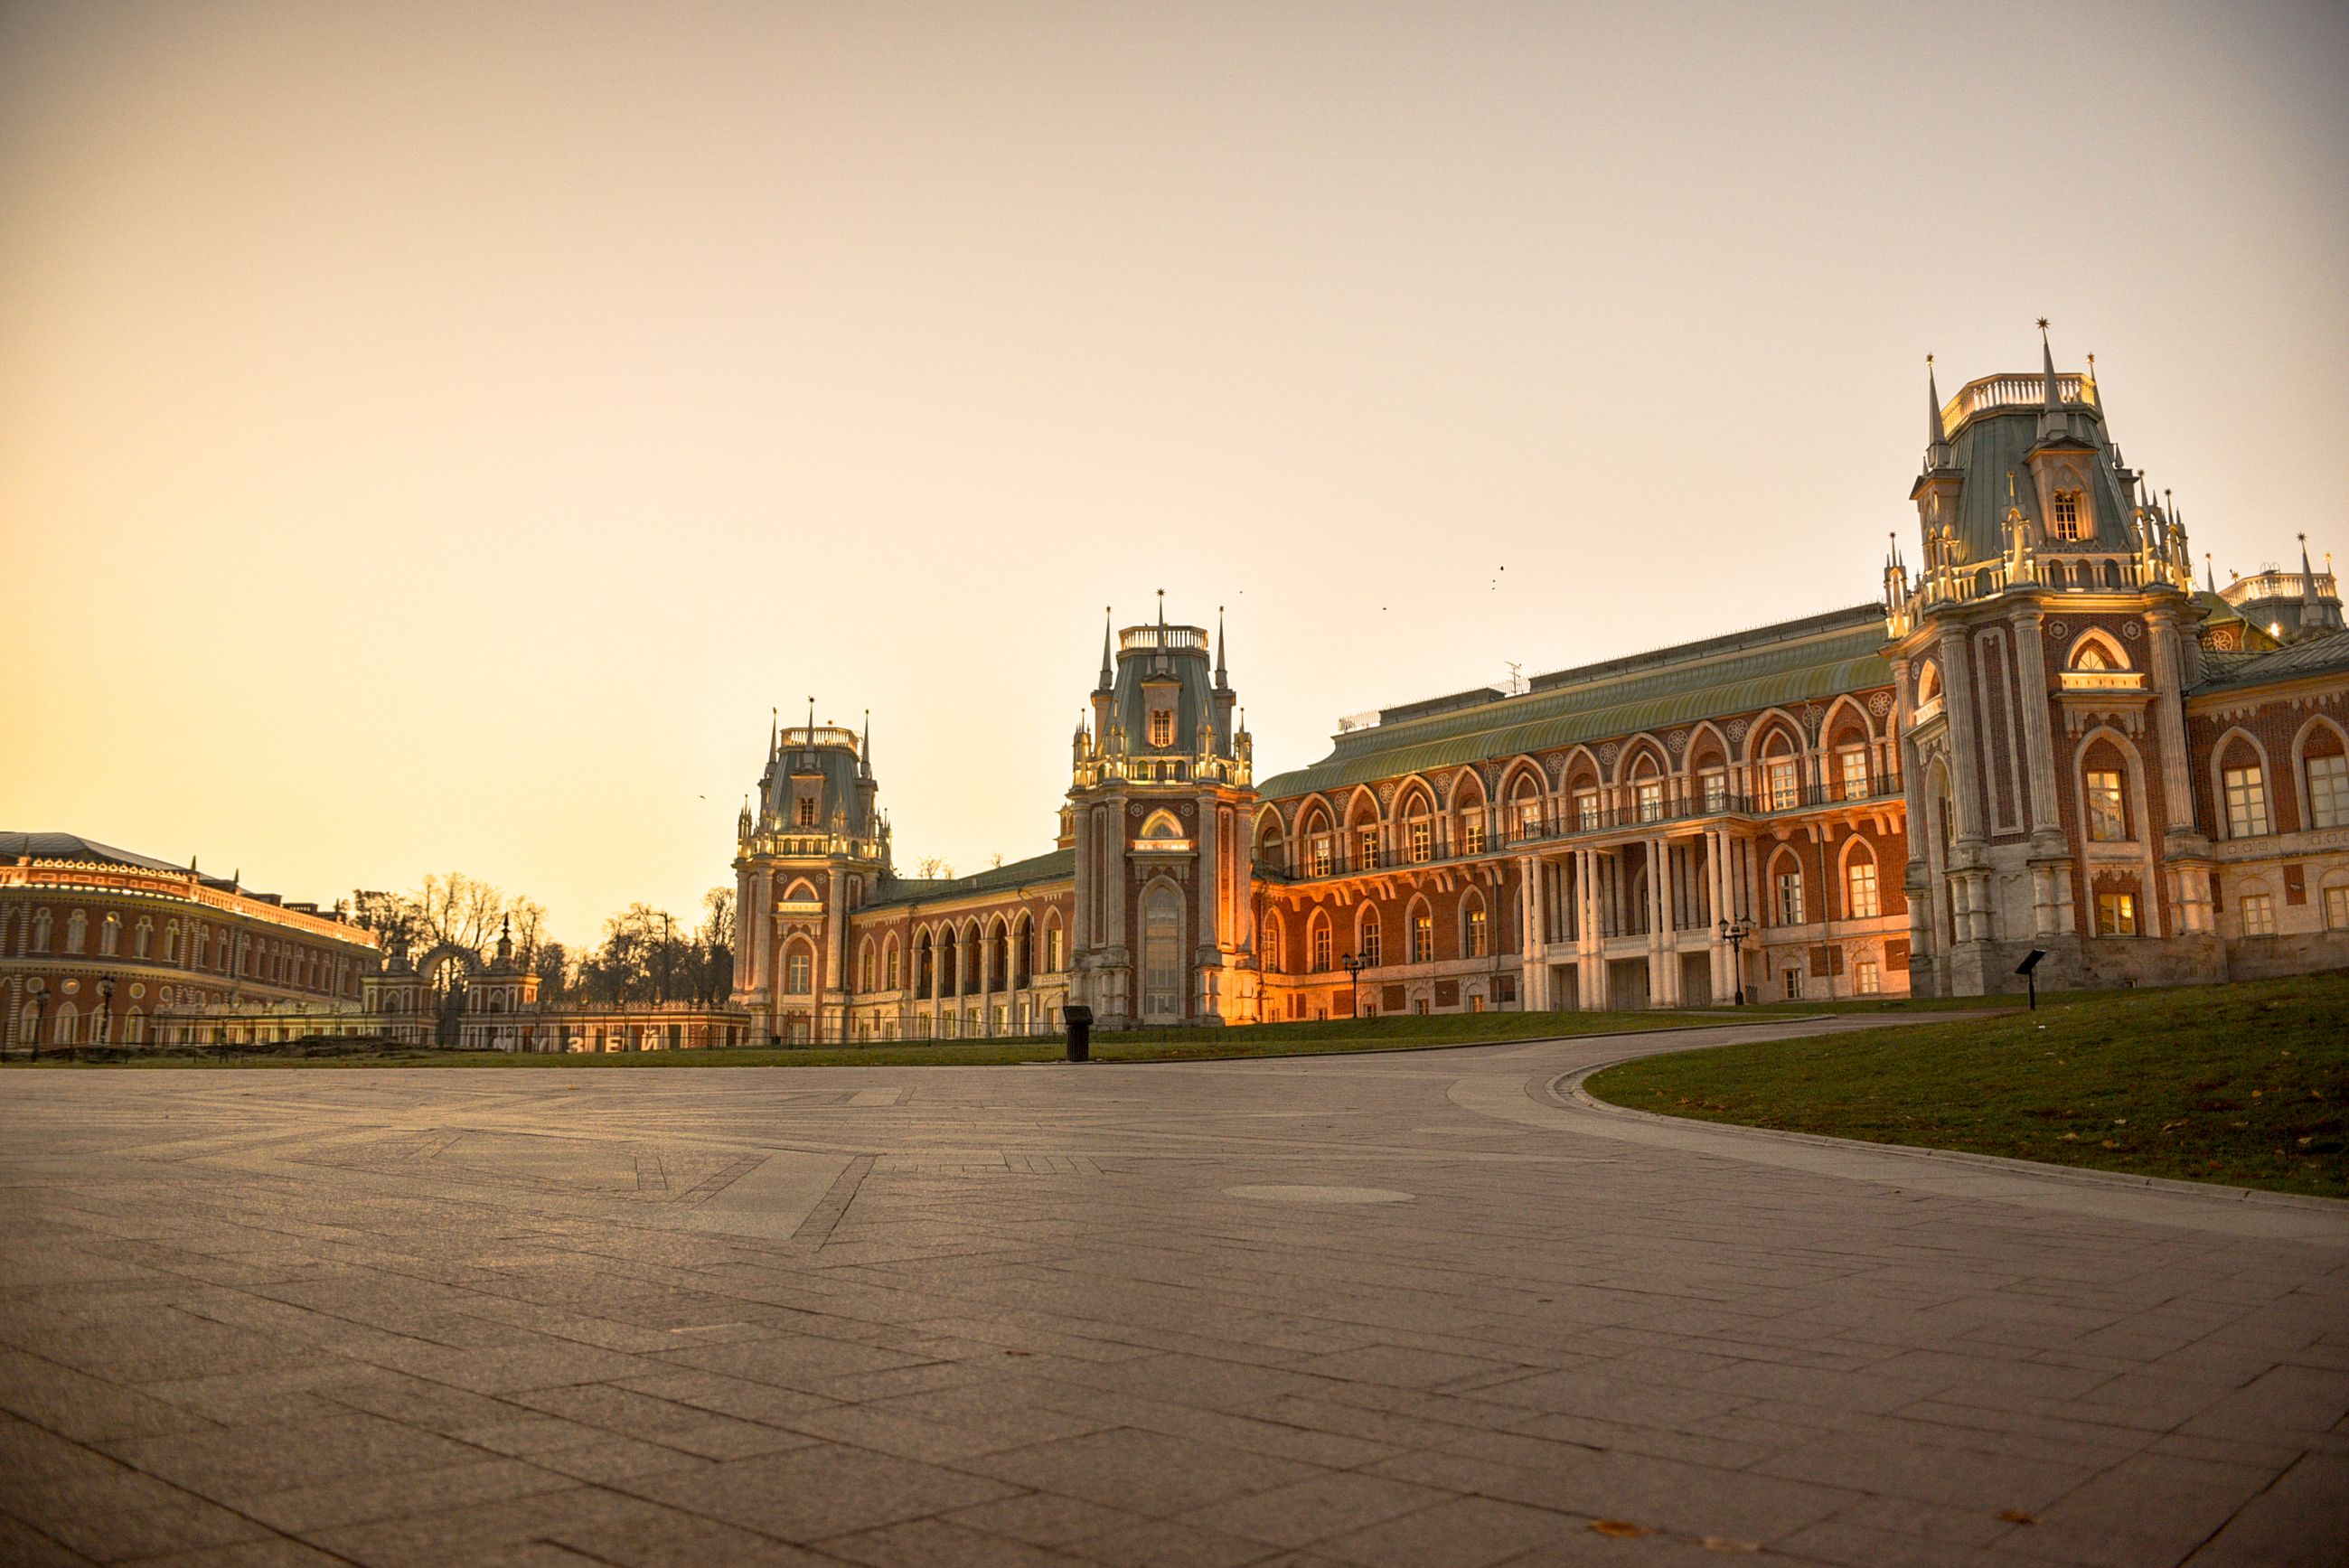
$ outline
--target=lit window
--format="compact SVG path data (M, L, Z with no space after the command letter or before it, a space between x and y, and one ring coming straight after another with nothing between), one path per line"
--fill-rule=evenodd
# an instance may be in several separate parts
M1593 830L1600 827L1600 813L1598 792L1593 789L1584 789L1576 792L1575 799L1578 826L1583 830Z
M1864 747L1853 746L1843 748L1837 756L1843 799L1849 800L1865 800L1869 794L1867 755Z
M1410 934L1411 962L1416 964L1430 963L1433 958L1433 920L1431 915L1423 913L1413 916Z
M1265 972L1277 974L1280 972L1280 929L1277 922L1268 922L1263 929L1262 962Z
M1174 731L1174 714L1169 708L1157 708L1151 711L1148 721L1149 745L1157 748L1164 748L1173 745Z
M2274 934L2274 923L2271 897L2265 892L2243 895L2240 905L2243 934L2247 936L2267 936Z
M1802 878L1799 871L1788 871L1778 874L1775 881L1778 923L1789 925L1801 924L1805 919L1805 912Z
M2085 790L2088 818L2088 837L2095 841L2123 841L2128 837L2121 774L2108 770L2090 770L2085 775Z
M1312 928L1310 937L1310 968L1315 973L1328 972L1331 966L1331 931L1325 919Z
M1411 860L1414 863L1425 863L1433 858L1432 824L1427 819L1417 819L1409 823L1409 845Z
M1700 776L1703 809L1710 813L1725 810L1727 797L1725 770L1715 769L1703 771Z
M2098 934L2105 936L2136 936L2138 933L2135 894L2125 892L2099 892L2096 897L2096 923Z
M1365 826L1358 831L1359 869L1375 869L1379 863L1379 833L1375 826Z
M2053 532L2056 540L2077 541L2083 537L2080 493L2076 490L2058 490L2054 493Z
M2334 931L2349 931L2349 884L2326 887L2322 893L2325 929Z
M2349 825L2349 758L2339 754L2309 758L2306 766L2312 827L2329 828Z
M868 992L876 989L876 956L868 945L862 953L860 982L863 989Z
M1483 907L1475 907L1468 912L1465 926L1466 953L1468 956L1479 958L1489 955L1489 930L1487 913ZM2344 900L2344 907L2349 907L2349 900ZM2349 890L2337 890L2348 894Z
M1468 855L1482 854L1485 846L1485 829L1482 812L1472 810L1463 818L1461 836L1462 852Z
M1634 785L1638 820L1642 822L1660 821L1664 815L1661 781L1651 779L1640 779Z
M109 913L105 917L100 929L99 950L101 955L112 956L118 953L119 932L119 920L116 914Z
M2271 830L2262 769L2254 766L2224 769L2223 779L2230 837L2240 838L2265 835Z
M1774 758L1765 763L1768 810L1780 810L1791 809L1798 803L1795 763L1790 758Z
M1382 962L1382 930L1378 917L1374 913L1364 923L1361 931L1359 954L1368 966L1379 966Z
M1527 795L1516 801L1516 835L1520 840L1538 837L1540 830L1540 803L1537 797Z
M1309 861L1310 875L1317 877L1330 875L1332 857L1332 843L1329 834L1316 835L1310 841Z
M796 800L796 825L802 827L812 827L816 825L818 804L812 796L802 796Z
M785 992L791 995L809 995L812 990L812 956L804 952L794 952L787 957Z
M1864 959L1856 962L1853 967L1856 993L1861 995L1877 995L1881 991L1879 965L1874 960Z
M1046 939L1046 970L1050 973L1059 973L1064 966L1064 934L1062 928L1056 924L1048 929Z
M1879 913L1877 864L1872 861L1854 861L1847 869L1848 914L1849 918L1874 918Z

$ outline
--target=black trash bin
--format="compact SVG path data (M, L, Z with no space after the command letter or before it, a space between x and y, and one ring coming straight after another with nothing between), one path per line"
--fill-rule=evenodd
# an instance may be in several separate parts
M1062 1007L1062 1018L1067 1030L1067 1059L1071 1062L1084 1062L1090 1060L1090 1035L1093 1015L1089 1006L1072 1005Z

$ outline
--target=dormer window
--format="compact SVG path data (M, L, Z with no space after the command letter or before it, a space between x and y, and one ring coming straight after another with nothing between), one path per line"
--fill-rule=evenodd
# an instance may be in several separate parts
M1148 743L1154 748L1167 748L1173 745L1174 738L1174 714L1169 708L1157 708L1151 711L1148 719Z
M2052 533L2056 540L2076 542L2083 538L2083 518L2080 491L2075 490L2057 490L2053 495Z
M812 797L802 796L796 800L796 825L802 828L812 828L817 824L817 801Z

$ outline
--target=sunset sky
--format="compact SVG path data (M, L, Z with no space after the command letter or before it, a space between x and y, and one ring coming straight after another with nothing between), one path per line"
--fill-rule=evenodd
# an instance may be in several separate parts
M736 810L762 762L771 709L872 726L901 861L935 851L966 871L1048 849L1102 615L1226 615L1261 776L1319 758L1339 715L1875 598L1888 531L1912 541L1928 351L1948 392L1974 375L2036 367L2043 314L2064 369L2094 352L2116 435L2226 571L2349 546L2338 469L2349 400L2349 8L2239 6L405 4L39 4L0 7L0 829L68 830L320 901L457 868L538 898L574 943L632 899L685 910L730 874Z

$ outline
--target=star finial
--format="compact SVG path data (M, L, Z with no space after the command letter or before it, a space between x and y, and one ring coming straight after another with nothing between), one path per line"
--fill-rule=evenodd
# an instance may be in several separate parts
M2047 333L2051 325L2048 317L2042 316L2036 319L2035 325L2042 332L2044 337Z

